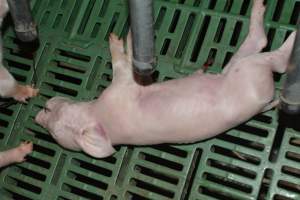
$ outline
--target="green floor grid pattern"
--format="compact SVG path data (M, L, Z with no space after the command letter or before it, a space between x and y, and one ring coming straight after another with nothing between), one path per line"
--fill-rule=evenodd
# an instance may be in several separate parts
M37 65L39 96L30 100L27 105L19 104L0 110L0 150L16 145L23 140L34 141L34 151L24 163L11 166L2 170L0 176L1 198L23 200L68 200L105 199L109 200L124 199L192 199L207 200L214 199L239 200L270 199L279 200L300 199L300 157L299 132L278 123L279 119L277 110L272 110L262 115L255 116L252 120L212 139L188 145L158 145L145 147L119 146L113 156L103 159L94 159L82 153L71 152L60 147L49 135L46 131L33 122L33 118L49 98L57 95L69 97L78 100L89 100L95 98L111 83L111 60L108 48L108 34L114 32L123 37L128 33L128 10L125 0L31 0L34 17L38 25L40 36L40 45L36 54L23 53L10 26L4 31L4 64L20 82L29 83L33 80L33 66L35 61ZM159 81L182 77L200 68L207 62L212 62L211 73L219 72L239 46L247 34L252 1L248 0L155 0L155 20L156 52L158 59L157 76ZM300 8L300 0L268 0L265 21L268 45L263 51L267 51L278 48L295 27ZM275 73L277 93L285 77Z

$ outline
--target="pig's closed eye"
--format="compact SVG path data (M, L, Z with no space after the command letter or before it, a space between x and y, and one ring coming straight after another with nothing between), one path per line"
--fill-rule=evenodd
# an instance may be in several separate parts
M52 111L48 108L46 107L45 107L44 108L44 112L47 113Z

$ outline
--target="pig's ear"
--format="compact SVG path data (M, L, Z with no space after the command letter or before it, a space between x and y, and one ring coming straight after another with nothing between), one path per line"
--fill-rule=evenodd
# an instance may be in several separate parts
M102 128L98 126L94 126L83 130L79 137L76 138L77 142L84 152L92 156L97 158L101 158L109 156L115 152L115 150L112 145L111 142L104 132Z

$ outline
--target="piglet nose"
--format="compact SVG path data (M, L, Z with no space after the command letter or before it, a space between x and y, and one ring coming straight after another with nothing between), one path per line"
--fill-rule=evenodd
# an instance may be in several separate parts
M45 119L45 115L42 110L36 115L35 119L35 123L36 122L41 125L44 126Z

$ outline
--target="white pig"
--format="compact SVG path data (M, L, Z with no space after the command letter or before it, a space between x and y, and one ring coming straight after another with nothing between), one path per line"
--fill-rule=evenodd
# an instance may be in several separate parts
M29 98L37 95L38 91L37 89L33 89L30 85L25 86L18 84L16 80L13 77L2 64L2 56L3 52L2 47L2 41L0 37L0 96L3 97L11 97L18 101L25 102L27 98ZM0 26L2 26L2 22L4 17L5 17L8 10L8 5L6 0L0 0Z
M66 148L74 150L82 150L93 157L100 158L111 155L115 151L113 145L122 144L145 145L164 143L185 143L197 141L212 137L238 125L244 122L260 112L270 109L277 105L278 101L274 99L274 84L272 72L285 72L292 49L295 33L291 34L285 43L276 51L265 53L258 53L266 46L267 41L263 26L263 17L265 9L262 0L255 0L251 13L249 33L241 46L226 66L221 74L205 74L200 70L192 75L176 80L171 80L146 86L138 85L133 78L131 56L132 58L130 33L128 39L128 47L126 53L123 45L123 41L118 39L113 33L110 37L110 49L112 57L113 73L112 83L100 96L97 100L77 103L66 98L60 97L55 97L46 102L46 108L39 112L35 119L37 123L46 128L58 143Z

